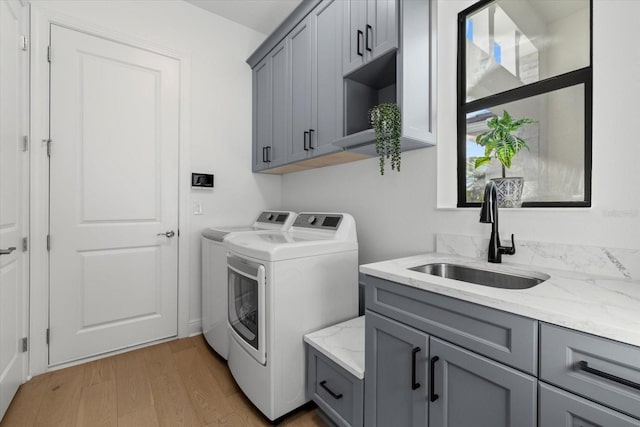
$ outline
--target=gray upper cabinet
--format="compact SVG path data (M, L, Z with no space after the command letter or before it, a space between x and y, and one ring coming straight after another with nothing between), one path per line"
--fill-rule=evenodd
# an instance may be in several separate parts
M340 150L332 143L343 135L343 87L341 54L343 48L342 43L343 7L341 0L325 0L311 13L312 27L315 35L312 62L312 77L311 122L310 147L314 156L325 154Z
M345 12L344 31L343 74L347 75L356 70L366 63L383 55L398 47L398 0L344 0L344 7Z
M429 352L429 336L417 330L371 312L367 312L365 326L365 426L371 427L404 426L425 426L428 418L427 394L428 382L426 366Z
M480 426L503 427L536 427L536 418L537 382L535 378L476 354L435 338L430 339L430 361L433 371L433 388L429 392L429 427L476 427Z
M287 161L297 161L306 158L310 150L311 130L311 120L312 76L311 69L312 65L313 33L311 26L311 18L306 18L288 35L287 40L290 46L291 66L291 133Z
M254 124L253 131L253 170L262 170L283 164L286 160L287 143L289 136L289 122L288 113L289 109L288 70L288 55L285 42L282 42L267 55L263 60L259 62L253 70L253 120Z

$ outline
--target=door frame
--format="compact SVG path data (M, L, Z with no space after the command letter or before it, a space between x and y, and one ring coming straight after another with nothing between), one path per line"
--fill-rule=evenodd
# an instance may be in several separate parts
M177 329L179 338L189 336L190 243L191 239L189 224L191 179L190 178L190 56L167 48L132 35L106 28L98 23L72 17L52 10L39 3L30 3L31 44L30 61L31 66L30 77L31 90L30 105L30 131L31 137L30 158L31 162L30 179L30 274L29 377L54 369L84 362L84 360L50 367L48 361L48 345L46 341L46 331L49 326L49 255L45 244L49 226L49 166L46 141L49 136L49 64L47 58L47 48L50 42L50 28L52 24L170 57L178 61L180 65L179 88L179 176L178 225L180 232L178 236L178 279L177 302L178 306ZM54 156L56 141L52 141L52 151ZM55 50L52 55L55 62Z

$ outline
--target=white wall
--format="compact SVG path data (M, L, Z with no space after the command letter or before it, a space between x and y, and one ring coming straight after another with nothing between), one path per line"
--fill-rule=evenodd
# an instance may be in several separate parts
M474 0L438 0L438 147L404 153L401 173L389 172L383 177L378 176L376 159L285 175L282 181L283 205L296 210L322 209L352 213L357 220L360 246L360 261L364 263L427 251L434 250L436 233L466 234L488 236L489 225L478 223L478 209L456 209L456 55L457 13L472 4ZM594 0L593 192L591 209L538 209L502 210L500 229L503 238L514 232L517 239L640 249L640 145L636 141L634 124L638 122L637 98L640 91L640 51L637 47L634 22L640 14L640 2L621 0Z
M175 51L190 57L191 62L190 123L191 135L190 152L192 172L215 173L215 188L211 190L191 190L191 200L202 202L204 215L190 217L191 246L190 251L190 318L192 322L200 322L200 231L210 225L251 223L259 210L281 206L281 177L251 173L251 71L245 60L264 39L264 35L182 1L137 1L133 0L111 1L92 0L58 1L54 0L36 1L38 5L62 14Z

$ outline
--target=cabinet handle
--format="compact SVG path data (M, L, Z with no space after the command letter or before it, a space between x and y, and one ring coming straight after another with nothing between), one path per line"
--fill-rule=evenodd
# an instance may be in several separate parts
M322 388L328 392L333 398L337 400L342 398L343 396L342 392L338 394L331 390L326 384L326 382L328 381L324 380L319 383L319 384Z
M439 395L435 393L435 381L434 379L435 363L440 360L438 356L435 356L431 358L430 363L430 370L429 374L430 386L430 401L432 402L436 401L439 397Z
M412 351L412 382L411 386L412 390L417 390L422 385L416 381L416 357L417 353L421 351L421 347L414 347Z
M359 56L363 56L363 53L361 49L362 40L363 36L363 32L361 30L357 30L357 53Z
M366 42L365 43L365 47L367 51L371 52L372 50L370 46L370 39L369 35L371 32L371 38L373 38L372 30L372 26L368 24L366 26L366 33L365 38Z
M305 151L309 151L308 144L308 139L309 133L308 131L304 131L303 134L303 147Z
M313 145L313 139L314 129L309 129L309 148L313 150L313 149L317 148Z
M621 384L635 389L640 390L640 384L626 379L622 378L588 366L588 361L581 361L577 363L578 369L592 374L601 377Z
M266 146L262 148L262 156L263 154L262 159L263 163L266 163L267 162L266 153L266 149L267 147Z

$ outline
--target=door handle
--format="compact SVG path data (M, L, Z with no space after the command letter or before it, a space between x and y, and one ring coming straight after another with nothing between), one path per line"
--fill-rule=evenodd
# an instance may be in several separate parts
M580 361L576 364L578 369L606 379L635 389L640 390L640 383L634 382L624 378L619 377L609 373L593 368L589 366L587 361Z
M309 148L313 150L313 149L317 148L313 146L313 135L315 131L314 129L309 129Z
M6 249L0 249L0 255L8 255L12 253L12 252L16 250L16 247L10 247Z
M363 32L361 30L357 30L357 55L362 56L363 56L363 53L361 49L362 40L363 36Z
M170 230L164 233L158 233L157 236L164 236L168 238L171 238L175 236L175 232L172 230Z
M436 401L439 397L439 395L435 393L435 378L434 380L435 364L438 360L439 362L439 356L435 356L431 358L430 363L430 370L429 374L430 380L430 392L429 390L430 397L430 401L432 402Z
M370 46L370 39L369 34L371 34L371 38L373 38L372 30L372 26L368 24L366 25L365 44L365 49L370 52L372 51L372 48Z
M412 351L412 367L411 380L412 384L411 386L412 390L417 390L421 385L420 383L416 381L416 357L417 353L421 351L421 347L414 347Z
M309 151L308 145L308 141L309 131L304 131L303 134L303 147L304 151Z
M342 398L343 396L343 394L341 393L337 393L332 390L326 385L327 381L325 380L324 380L319 383L319 384L322 388L326 390L333 398L337 400Z

